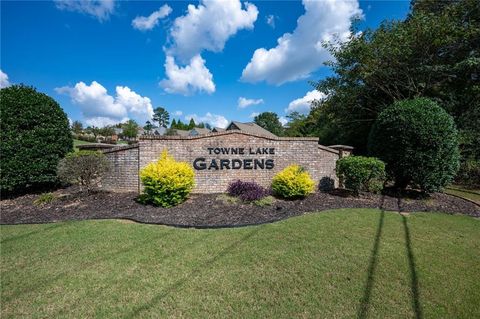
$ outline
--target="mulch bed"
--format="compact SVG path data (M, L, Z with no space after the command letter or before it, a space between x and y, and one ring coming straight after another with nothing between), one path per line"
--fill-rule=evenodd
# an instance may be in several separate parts
M56 200L49 204L35 205L34 201L40 195L27 195L13 199L7 199L0 201L0 224L17 224L48 223L61 221L95 219L127 219L143 223L170 225L180 227L212 228L219 227L234 227L273 222L294 216L331 209L344 208L379 208L391 211L411 212L430 211L469 215L480 218L480 207L471 202L456 197L441 193L436 193L425 199L401 199L391 196L368 194L364 194L357 197L347 195L341 192L324 193L318 192L304 199L292 201L276 199L273 205L261 207L250 204L243 204L231 203L221 199L220 194L194 194L184 203L172 208L165 208L141 205L135 201L137 193L121 193L99 192L91 194L78 193L73 189L63 189L54 192Z

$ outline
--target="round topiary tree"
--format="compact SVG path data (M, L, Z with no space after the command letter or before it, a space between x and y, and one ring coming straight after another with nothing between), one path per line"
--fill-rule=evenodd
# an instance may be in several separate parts
M0 152L1 156L0 165L1 174L0 183L0 191L9 193L23 191L32 188L45 186L54 183L57 179L56 170L58 162L69 152L73 150L73 142L69 127L68 118L55 100L48 96L35 90L35 88L22 85L14 85L0 90L0 120L1 124L0 137Z
M386 163L386 169L390 176L394 179L396 187L403 189L409 185L427 192L434 192L451 182L459 167L459 153L456 127L453 118L435 102L425 98L417 98L417 99L400 101L393 104L380 113L370 132L368 148L371 154L378 157Z

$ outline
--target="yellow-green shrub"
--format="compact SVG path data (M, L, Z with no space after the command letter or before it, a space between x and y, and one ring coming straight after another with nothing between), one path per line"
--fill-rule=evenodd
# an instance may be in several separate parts
M286 198L293 198L304 197L313 192L314 192L315 184L307 171L302 167L298 165L294 164L287 167L276 175L274 177L272 181L272 189L276 195Z
M190 165L184 162L176 162L165 149L157 162L149 164L140 171L140 175L141 181L144 186L144 192L140 197L140 201L158 206L167 207L174 206L184 202L195 185L194 172Z

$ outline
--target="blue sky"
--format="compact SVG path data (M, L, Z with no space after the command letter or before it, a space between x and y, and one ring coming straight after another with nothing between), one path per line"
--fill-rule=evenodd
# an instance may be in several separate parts
M254 114L266 111L276 112L282 119L291 111L309 112L309 101L323 97L310 86L309 81L322 79L331 72L321 64L330 58L320 43L334 37L345 39L348 35L351 17L362 16L358 29L374 28L384 19L404 19L409 9L409 1L352 1L348 0L282 1L256 1L242 2L238 0L182 1L106 1L1 1L1 25L0 86L18 83L31 85L56 99L72 120L79 120L86 124L101 126L132 118L142 124L150 117L153 108L161 106L167 109L172 117L187 121L190 117L217 126L225 126L230 120L249 121Z

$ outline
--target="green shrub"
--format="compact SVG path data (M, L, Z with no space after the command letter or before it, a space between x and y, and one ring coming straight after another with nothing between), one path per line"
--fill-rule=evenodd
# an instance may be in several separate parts
M73 142L69 127L68 118L55 100L45 94L38 92L33 88L21 85L14 85L0 90L0 120L1 124L0 137L0 152L1 156L0 165L1 176L0 181L0 191L5 192L16 192L51 185L57 181L56 168L60 159L73 150Z
M225 205L232 205L240 203L240 199L236 197L228 195L229 194L221 194L217 196L216 200L220 201Z
M369 150L372 155L376 156L385 162L387 172L394 180L397 188L405 188L409 185L414 188L418 188L426 192L432 192L437 191L451 182L459 167L459 155L457 133L453 119L448 113L434 102L424 98L401 101L393 104L380 113L370 132L369 141Z
M56 200L56 198L54 194L50 192L46 193L44 193L37 197L38 198L34 200L34 204L38 206L51 203Z
M346 188L353 190L357 195L359 191L364 191L377 193L382 190L385 177L385 165L381 160L372 157L354 156L349 156L341 159L336 162L336 171L337 175L343 182Z
M157 162L149 164L140 171L140 177L144 187L144 191L139 200L144 203L150 203L157 206L168 207L177 205L185 201L195 184L194 173L193 169L188 163L175 161L165 150Z
M272 196L267 196L260 199L253 201L252 204L256 206L262 207L267 206L271 206L275 202L275 198Z
M276 175L274 177L272 181L272 189L275 194L281 197L286 198L300 198L306 196L314 191L315 184L314 182L306 170L298 165L294 164L287 167Z
M61 160L58 166L58 176L60 180L66 183L69 183L80 186L81 190L85 190L88 192L96 188L104 175L109 169L109 163L106 157L103 153L96 151L82 151L67 154L65 158Z

